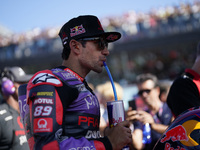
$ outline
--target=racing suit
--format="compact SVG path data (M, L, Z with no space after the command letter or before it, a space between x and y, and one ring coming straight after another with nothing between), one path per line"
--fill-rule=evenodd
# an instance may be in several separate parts
M0 105L0 150L27 150L29 149L27 139L25 135L24 128L23 123L22 125L21 119L19 115L18 111L13 108L7 103L6 102Z
M62 66L49 70L45 70L37 72L30 80L27 86L27 101L23 107L24 111L21 115L22 115L26 129L26 133L29 144L31 150L35 149L46 150L52 149L57 150L59 149L64 150L78 150L82 149L93 150L99 150L112 149L112 145L107 137L100 137L99 127L100 113L99 103L97 98L93 92L89 87L84 79L74 72L68 68Z

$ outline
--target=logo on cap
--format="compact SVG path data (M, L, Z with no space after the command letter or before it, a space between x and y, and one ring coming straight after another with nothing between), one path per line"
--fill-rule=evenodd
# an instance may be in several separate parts
M66 33L64 33L66 32L62 33L62 40L64 45L67 44L68 37Z
M70 29L71 32L70 35L72 37L85 33L86 31L82 24L78 26L76 26Z
M118 39L118 35L110 34L112 35L110 35L105 39L112 41L114 41Z

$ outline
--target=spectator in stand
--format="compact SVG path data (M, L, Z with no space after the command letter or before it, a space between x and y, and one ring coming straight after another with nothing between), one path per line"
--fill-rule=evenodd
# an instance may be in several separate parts
M24 127L21 121L18 100L18 88L20 85L28 82L32 75L25 74L25 72L19 67L5 67L2 72L1 75L0 81L1 89L1 93L3 97L3 102L0 106L0 150L28 150L29 148L27 140L25 133Z
M134 128L134 130L132 134L133 144L134 148L137 149L152 150L157 141L167 128L168 126L171 122L173 118L171 111L167 105L167 103L162 103L160 99L159 100L160 89L158 84L158 80L156 76L148 73L149 74L142 74L137 77L137 86L139 91L138 94L144 102L147 105L148 109L147 111L141 110L131 110L129 109L127 113L127 120L133 122ZM142 139L143 141L143 132L142 128L144 124L149 123L151 128L151 143L149 144L143 144Z
M176 117L188 109L196 106L200 106L200 41L197 45L197 52L195 61L191 69L186 69L184 73L176 79L175 80L172 85L169 92L167 99L167 103L172 111L172 112L174 115Z

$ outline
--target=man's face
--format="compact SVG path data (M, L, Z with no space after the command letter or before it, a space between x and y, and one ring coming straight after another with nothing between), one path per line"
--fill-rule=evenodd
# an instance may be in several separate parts
M99 40L92 40L90 41L91 40L87 41L85 47L83 47L82 52L82 54L80 56L80 62L82 66L90 71L91 70L92 70L98 73L102 72L103 62L106 61L106 56L110 55L109 54L109 52L106 46L102 48L102 47L99 46L100 42Z
M151 107L155 105L157 100L158 100L159 96L159 88L157 87L155 87L154 82L152 80L148 80L140 84L138 84L138 91L139 91L138 93L139 95L145 103L146 105L147 103L147 106Z
M13 95L16 100L18 101L18 89L20 85L28 83L26 82L14 82L15 90L15 94Z

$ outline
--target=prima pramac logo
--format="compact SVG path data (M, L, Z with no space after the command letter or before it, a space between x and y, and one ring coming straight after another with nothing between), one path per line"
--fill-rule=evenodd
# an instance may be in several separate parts
M42 132L52 132L53 130L53 119L51 118L37 118L35 119L34 120L34 131L35 133Z

